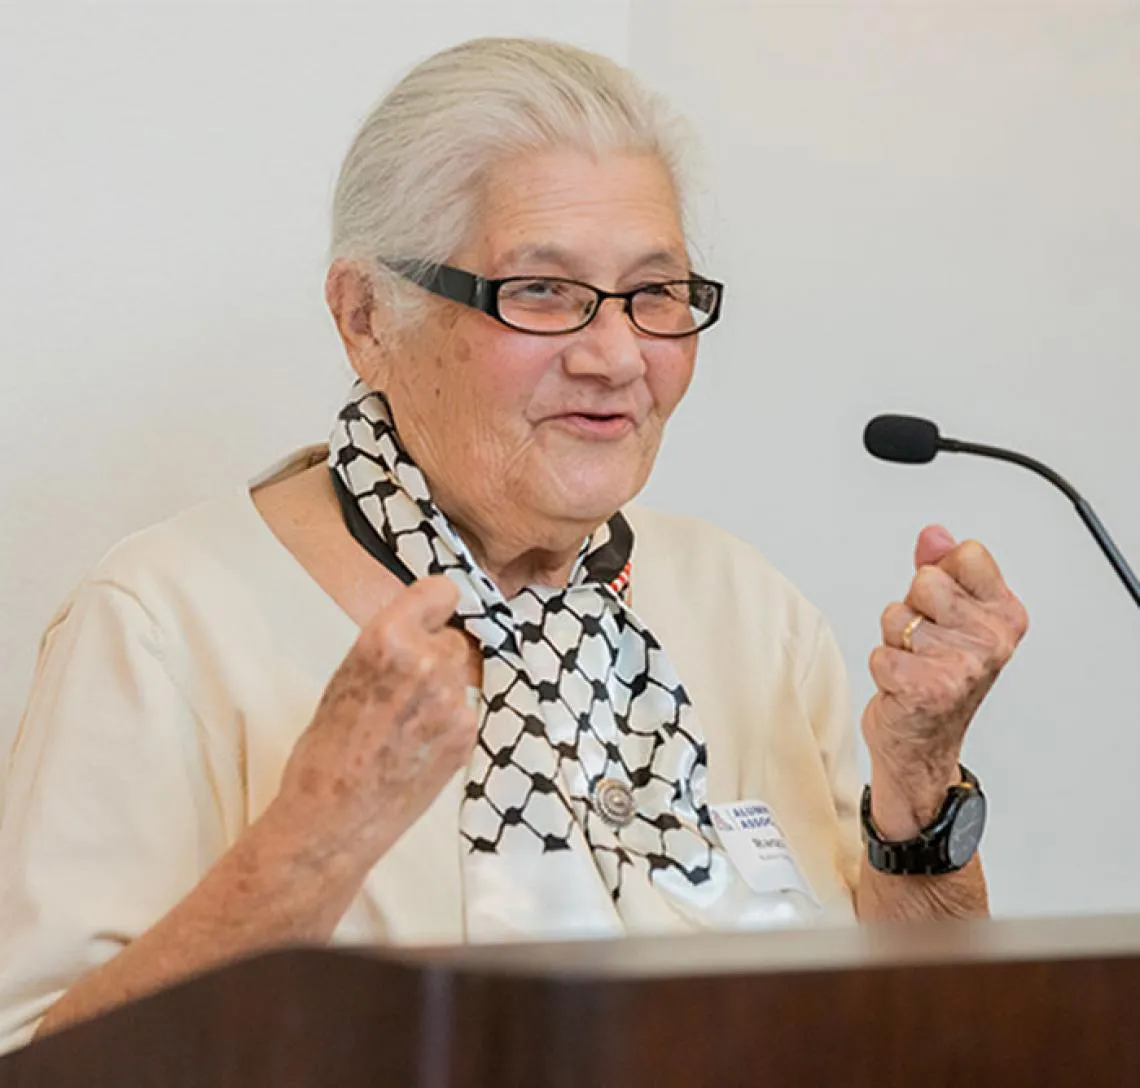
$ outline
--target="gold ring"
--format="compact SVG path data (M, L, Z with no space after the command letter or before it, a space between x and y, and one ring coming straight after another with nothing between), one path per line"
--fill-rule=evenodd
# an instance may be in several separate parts
M900 642L903 650L909 653L914 653L913 648L912 641L914 633L924 620L924 616L920 614L916 614L906 625L903 629Z

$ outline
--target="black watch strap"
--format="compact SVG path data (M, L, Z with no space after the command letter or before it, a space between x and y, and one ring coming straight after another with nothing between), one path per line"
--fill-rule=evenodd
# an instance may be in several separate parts
M883 838L872 820L870 785L864 788L861 806L862 829L869 863L877 871L895 875L940 875L960 870L974 853L984 822L984 797L978 780L964 765L960 765L961 781L950 789L933 821L912 839L892 842ZM968 833L968 855L959 841L952 841L956 824L966 811L969 806L974 826Z

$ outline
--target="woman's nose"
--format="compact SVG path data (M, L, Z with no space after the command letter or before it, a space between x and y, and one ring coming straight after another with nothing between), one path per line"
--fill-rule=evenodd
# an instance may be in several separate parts
M594 377L616 386L624 385L641 377L646 369L639 333L632 324L625 310L624 300L611 298L602 301L598 312L590 324L577 335L574 342L564 354L566 370L572 375Z

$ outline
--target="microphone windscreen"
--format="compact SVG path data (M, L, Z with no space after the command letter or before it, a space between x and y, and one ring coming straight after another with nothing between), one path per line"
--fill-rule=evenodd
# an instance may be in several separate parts
M939 450L940 434L938 428L933 422L916 417L895 415L881 415L871 420L864 430L864 445L868 452L877 458L888 461L915 464L927 463L933 460Z

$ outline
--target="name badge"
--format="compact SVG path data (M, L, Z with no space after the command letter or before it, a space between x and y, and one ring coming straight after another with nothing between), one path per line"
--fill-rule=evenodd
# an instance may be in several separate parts
M713 823L726 853L747 885L756 893L763 894L794 892L804 896L818 908L819 903L795 861L782 832L768 806L761 801L740 801L709 806Z

